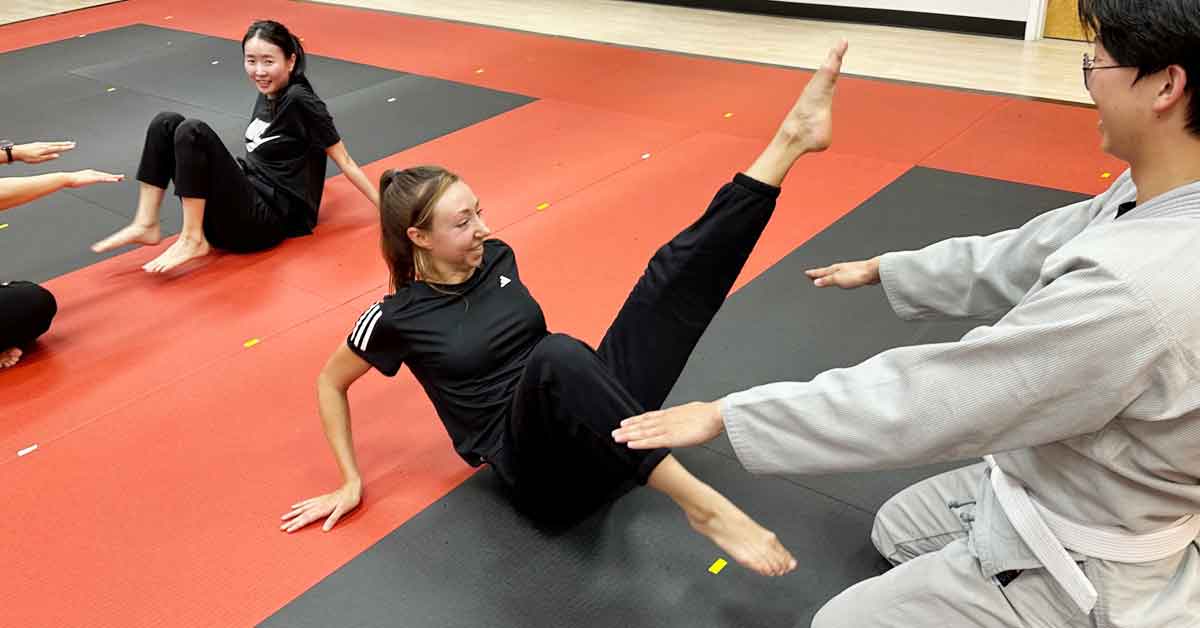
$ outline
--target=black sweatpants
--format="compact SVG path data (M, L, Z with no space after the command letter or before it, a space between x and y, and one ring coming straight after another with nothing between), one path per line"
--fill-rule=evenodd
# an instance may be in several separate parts
M654 468L669 454L668 450L634 450L613 441L611 434L621 420L660 407L677 380L695 346L724 301L772 214L780 189L739 174L717 192L705 214L656 252L596 350L569 336L555 333L540 341L531 354L515 394L504 447L498 460L490 461L508 485L518 506L535 517L549 519L571 518L588 511L623 490L646 482Z
M48 330L57 311L57 304L55 298L48 290L34 283L22 281L0 282L0 351L12 348L22 348L31 343Z
M270 191L257 188L211 128L202 121L186 118L176 113L164 112L157 115L149 125L137 175L138 180L164 189L174 179L176 194L181 197L206 199L202 230L210 244L219 248L237 252L251 252L273 247L286 238L288 233L285 214L277 208L273 198L263 198Z

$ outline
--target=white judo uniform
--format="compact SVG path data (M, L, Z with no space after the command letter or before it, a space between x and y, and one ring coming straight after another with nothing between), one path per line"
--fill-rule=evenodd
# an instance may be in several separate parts
M1177 628L1200 626L1200 555L1194 535L1200 512L1200 183L1183 186L1130 209L1137 188L1127 171L1102 196L1045 213L1019 228L989 236L953 238L916 251L884 254L880 263L881 283L896 314L905 319L968 318L984 323L957 342L890 349L852 368L831 370L806 383L773 383L730 395L720 402L728 435L744 467L755 473L821 473L890 468L992 455L1000 474L979 463L906 488L879 511L872 540L898 567L846 590L820 611L813 626L1094 626L1118 628ZM993 475L1015 481L1046 516L1118 540L1116 552L1136 547L1152 533L1173 538L1152 559L1100 558L1090 544L1054 536L1078 579L1051 573L1025 538L1029 526L998 498ZM1095 587L1092 605L1069 593L1073 584ZM1004 587L993 576L1021 573Z

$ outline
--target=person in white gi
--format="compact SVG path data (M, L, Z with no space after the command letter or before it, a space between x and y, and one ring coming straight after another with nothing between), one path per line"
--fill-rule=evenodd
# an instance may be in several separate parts
M1048 627L1179 628L1200 626L1200 321L1200 0L1081 0L1080 16L1095 38L1094 56L1084 56L1084 80L1098 108L1103 149L1131 165L1101 196L1040 215L1022 227L985 237L956 237L924 248L808 271L817 285L851 288L880 282L895 313L905 319L968 318L986 322L957 342L890 349L855 367L824 372L810 381L761 385L710 403L695 403L627 419L613 436L635 448L696 445L726 432L742 464L756 473L820 473L880 469L985 456L985 462L937 476L901 491L879 510L871 539L895 568L851 587L827 603L813 620L813 627Z

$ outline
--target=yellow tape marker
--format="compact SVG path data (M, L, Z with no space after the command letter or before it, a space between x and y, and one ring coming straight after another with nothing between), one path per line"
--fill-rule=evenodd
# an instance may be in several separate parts
M731 112L726 112L723 117L725 118L729 118L733 117L734 114Z
M481 74L485 72L484 68L479 68L475 70L476 75L477 74Z
M541 211L546 209L550 207L550 203L546 202L543 202L536 207L537 210Z
M106 91L111 93L116 91L116 88L114 87L108 87Z
M165 16L164 20L172 20L173 18L173 16L171 15Z
M7 223L2 223L4 224L0 224L0 231L9 227L9 224Z
M37 450L38 446L36 443L28 447L18 451L18 456L23 457Z
M250 348L260 343L260 339L254 338L245 342L243 346L246 348Z
M1107 172L1105 172L1101 174L1101 178L1102 178L1106 179L1111 177L1112 176L1111 173Z
M650 158L651 157L651 153L644 153L641 157L641 159L645 160Z
M710 567L708 571L714 574L719 574L722 569L727 565L727 561L723 559L718 558Z

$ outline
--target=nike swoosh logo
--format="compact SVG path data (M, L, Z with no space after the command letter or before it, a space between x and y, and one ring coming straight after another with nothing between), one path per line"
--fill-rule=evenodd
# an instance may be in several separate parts
M262 145L268 142L283 137L280 135L276 135L272 136L262 137L255 139L247 138L247 151L252 152Z

